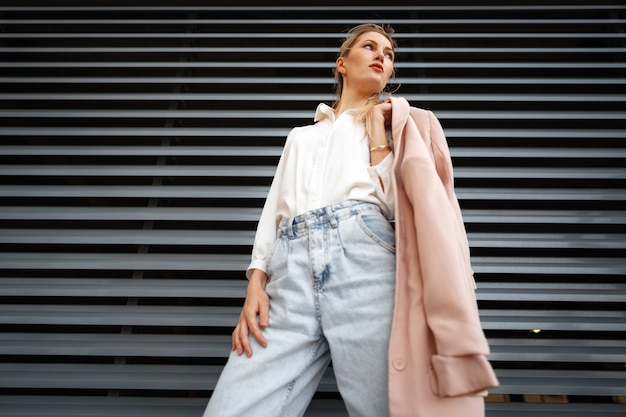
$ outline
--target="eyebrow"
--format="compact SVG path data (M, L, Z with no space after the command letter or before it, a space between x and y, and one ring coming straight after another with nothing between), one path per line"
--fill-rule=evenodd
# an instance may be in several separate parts
M362 42L371 42L377 45L379 45L380 44L376 41L372 39L366 39ZM385 48L383 49L391 51L393 53L394 51L392 47L390 46L385 46Z

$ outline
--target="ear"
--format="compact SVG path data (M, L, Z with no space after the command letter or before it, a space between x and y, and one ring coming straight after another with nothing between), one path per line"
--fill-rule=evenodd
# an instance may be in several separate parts
M343 75L347 74L346 73L346 70L343 56L336 59L336 66L337 72L338 72Z

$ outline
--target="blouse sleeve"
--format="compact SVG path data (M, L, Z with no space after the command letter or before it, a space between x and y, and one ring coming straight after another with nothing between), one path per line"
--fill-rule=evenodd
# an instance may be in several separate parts
M257 228L251 258L251 262L246 271L246 275L249 280L253 270L258 269L266 273L268 260L275 240L277 236L277 231L281 217L279 211L280 191L285 173L285 161L287 157L290 141L294 134L294 129L289 133L281 156L267 197L262 212Z

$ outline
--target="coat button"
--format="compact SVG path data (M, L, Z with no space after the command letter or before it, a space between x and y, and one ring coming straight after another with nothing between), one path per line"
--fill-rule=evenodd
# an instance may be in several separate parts
M406 364L404 359L402 358L396 358L392 360L392 365L394 369L398 371L402 371L406 368Z

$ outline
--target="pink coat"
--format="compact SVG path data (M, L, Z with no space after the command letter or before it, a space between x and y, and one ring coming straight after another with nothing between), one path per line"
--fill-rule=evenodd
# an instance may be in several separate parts
M484 398L486 390L497 386L498 382L487 358L489 348L480 324L475 294L475 285L469 258L469 248L458 202L454 193L452 165L447 143L441 126L432 112L411 107L404 98L392 98L392 132L394 148L395 213L396 223L397 267L395 309L389 351L389 396L391 417L484 417Z

